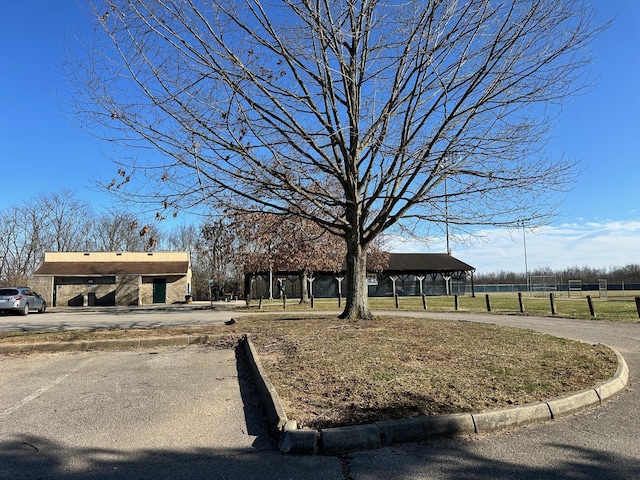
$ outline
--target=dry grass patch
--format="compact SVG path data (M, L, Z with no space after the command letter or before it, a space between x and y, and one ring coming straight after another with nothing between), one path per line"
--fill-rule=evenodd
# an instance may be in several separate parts
M366 423L379 420L475 411L540 401L592 386L614 374L617 366L615 355L604 346L593 346L519 329L460 322L417 319L379 318L372 321L351 323L328 318L311 320L281 321L266 335L258 333L254 338L261 360L280 396L288 416L303 425L318 428Z
M186 335L192 335L212 333L224 333L224 330L213 327L164 327L158 328L123 329L121 328L107 329L66 330L56 331L52 330L0 332L0 344L27 344L53 342L96 341L100 340L123 339L155 337L164 337Z

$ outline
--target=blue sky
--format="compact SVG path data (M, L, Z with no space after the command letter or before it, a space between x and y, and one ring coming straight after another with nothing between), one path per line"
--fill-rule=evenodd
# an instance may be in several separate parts
M640 0L593 0L601 22L616 17L614 24L590 47L595 58L590 72L596 79L595 89L569 103L563 112L548 148L548 153L580 160L583 172L573 190L567 194L560 205L558 217L547 227L525 232L528 269L549 266L557 269L575 265L608 267L640 262L640 25ZM97 210L110 207L114 200L93 185L93 178L112 178L116 167L106 158L111 149L75 126L63 115L61 105L69 89L59 66L64 57L64 42L72 40L74 33L88 29L85 14L74 0L29 0L18 2L5 2L0 23L0 44L3 56L0 71L0 163L3 170L0 207L28 201L33 197L67 188L75 191L78 198L93 204ZM524 271L524 248L522 232L485 228L475 241L452 244L453 254L483 272L501 270ZM444 240L434 238L428 246L411 242L394 241L394 250L415 251L445 251Z

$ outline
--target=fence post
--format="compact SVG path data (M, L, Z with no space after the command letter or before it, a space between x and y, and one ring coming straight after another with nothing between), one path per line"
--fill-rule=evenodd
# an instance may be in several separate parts
M458 311L459 309L459 297L458 295L454 295L454 307L455 311Z
M394 295L395 299L395 308L398 309L399 309L399 299L397 294Z
M593 302L591 296L589 295L586 296L588 304L591 317L596 318L596 314L594 308Z
M636 307L638 314L639 318L640 316L640 296L636 296L635 299Z
M310 306L312 310L314 307L314 297L313 294L310 298Z
M491 312L491 303L489 294L487 294L485 295L486 299L486 307L488 312Z
M518 292L518 298L520 313L524 313L525 310L524 309L523 299L522 292Z
M262 308L263 296L261 296L259 300L259 305L258 307L260 311Z
M286 309L286 300L287 298L285 294L283 294L282 297L283 305L283 309L287 310Z
M422 299L423 309L426 310L427 310L427 306L426 295L424 294L422 295Z
M338 308L341 308L342 298L342 296L339 292L338 297Z
M550 293L550 301L551 311L552 315L556 315L557 311L556 312L555 295L552 293Z

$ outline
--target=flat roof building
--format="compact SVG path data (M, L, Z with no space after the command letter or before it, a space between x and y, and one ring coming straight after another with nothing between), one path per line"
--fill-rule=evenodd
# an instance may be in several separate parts
M183 302L191 293L191 265L189 252L46 252L44 262L34 273L33 287L44 297L50 306L76 306L89 305L94 306L137 305L157 303L172 303Z

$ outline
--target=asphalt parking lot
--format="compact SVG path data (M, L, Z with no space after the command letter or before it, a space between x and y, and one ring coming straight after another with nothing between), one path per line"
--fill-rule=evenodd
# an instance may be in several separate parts
M248 373L233 349L218 349L205 345L187 347L68 353L45 353L0 357L0 479L82 479L143 478L148 479L207 478L241 479L254 478L341 478L341 464L330 458L314 459L314 466L321 466L325 476L318 476L307 468L307 458L286 458L279 454L268 434L260 403Z
M49 307L45 314L31 313L25 317L15 314L0 314L0 331L22 331L61 330L113 328L156 328L164 326L197 325L221 325L233 316L234 312L229 309L230 306L242 306L241 302L222 302L214 303L212 308L210 302L196 302L198 303L168 305L162 304L148 305L137 307Z
M250 380L234 350L217 350L208 346L170 347L113 352L37 354L0 357L0 478L219 478L223 479L304 478L359 480L368 479L481 479L640 478L640 395L635 389L635 373L640 365L640 325L550 318L421 313L425 315L513 325L594 343L603 342L621 351L630 368L630 389L602 407L569 417L500 434L435 440L422 444L406 444L340 457L280 455L266 433L266 426ZM232 317L241 318L238 312L171 308L110 312L55 312L25 317L0 317L0 329L110 328L135 325L150 328L156 325L222 323Z

